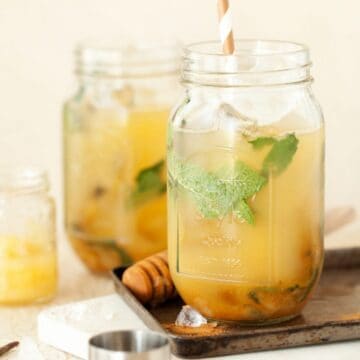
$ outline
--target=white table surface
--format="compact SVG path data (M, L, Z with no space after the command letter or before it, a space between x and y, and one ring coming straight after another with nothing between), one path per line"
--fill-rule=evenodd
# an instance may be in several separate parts
M50 306L106 295L113 293L113 286L110 279L90 274L75 256L63 237L60 238L59 245L60 284L58 295L51 303L40 306L14 307L0 307L0 344L16 340L21 342L20 348L12 353L1 358L11 360L15 359L20 360L58 360L77 359L72 356L40 343L37 338L37 316L40 311ZM216 358L218 360L246 360L278 360L289 359L293 360L304 359L351 360L360 360L360 340L342 343L272 351ZM360 245L360 223L355 223L333 235L327 239L327 245L331 247L354 245ZM131 320L128 327L131 328Z

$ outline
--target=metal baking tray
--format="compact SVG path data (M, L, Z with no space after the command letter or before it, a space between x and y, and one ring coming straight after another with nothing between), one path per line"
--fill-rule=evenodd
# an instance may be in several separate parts
M349 340L360 339L360 248L347 248L349 249L330 250L326 251L324 270L318 288L305 308L301 316L285 323L263 327L246 327L233 324L220 324L215 327L185 328L175 326L174 322L183 304L180 298L165 303L155 308L146 308L133 296L121 282L121 278L125 268L118 268L112 271L116 291L137 314L149 328L165 333L169 337L173 354L185 358L198 358L236 354L284 348L328 343Z

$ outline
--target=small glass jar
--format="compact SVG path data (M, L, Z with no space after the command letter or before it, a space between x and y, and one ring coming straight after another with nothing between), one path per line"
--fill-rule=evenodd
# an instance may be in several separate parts
M35 168L0 170L0 304L15 305L44 302L50 300L55 294L57 287L57 262L55 238L55 208L53 199L48 194L49 187L47 178L45 173Z
M66 230L71 244L85 264L93 271L100 272L141 259L166 247L166 174L165 163L167 122L170 108L176 98L179 63L179 52L177 44L164 44L159 45L111 47L83 45L76 50L77 74L79 81L79 90L65 105L64 114L65 209Z
M169 225L168 240L169 263L173 280L184 301L210 319L260 324L279 322L298 315L307 301L320 275L323 261L324 130L322 114L311 90L310 60L307 48L301 44L273 41L236 41L236 53L230 56L223 55L220 43L200 43L189 46L185 51L182 78L185 89L182 103L176 108L169 127L168 160Z

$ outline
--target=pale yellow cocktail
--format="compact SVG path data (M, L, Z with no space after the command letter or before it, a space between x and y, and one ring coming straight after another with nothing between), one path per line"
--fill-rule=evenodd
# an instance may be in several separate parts
M130 263L166 248L166 181L165 158L166 125L168 114L168 109L133 109L123 116L114 110L87 111L80 127L75 127L71 115L65 121L67 126L65 139L66 197L67 218L66 222L69 238L80 256L92 270L101 271Z
M226 130L214 132L195 132L173 129L169 152L169 262L171 266L171 273L177 288L184 301L209 318L225 320L235 320L260 323L282 320L299 314L318 278L322 268L323 158L323 128L306 132L290 132L276 126L259 129L256 135L246 136Z

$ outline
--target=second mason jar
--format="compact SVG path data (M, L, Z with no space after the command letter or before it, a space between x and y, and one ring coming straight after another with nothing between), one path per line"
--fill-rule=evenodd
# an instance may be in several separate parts
M11 168L1 167L0 172L0 305L20 305L46 302L53 298L57 289L57 267L56 244L55 215L55 205L53 199L49 193L49 184L46 173L36 168L30 167L19 167Z
M75 95L65 104L64 116L65 205L67 234L75 250L88 267L95 271L103 271L141 259L166 247L166 172L165 167L166 127L170 106L175 101L178 70L178 44L112 47L86 44L79 46L76 52L76 71L79 81L79 87Z
M299 314L307 301L320 275L323 261L323 207L324 135L322 115L311 89L310 60L307 48L299 44L274 41L237 41L235 55L229 56L223 55L220 43L204 43L192 45L185 49L182 78L185 89L182 103L175 110L169 126L168 161L169 226L168 241L169 263L173 280L184 301L209 318L259 324L283 321Z

